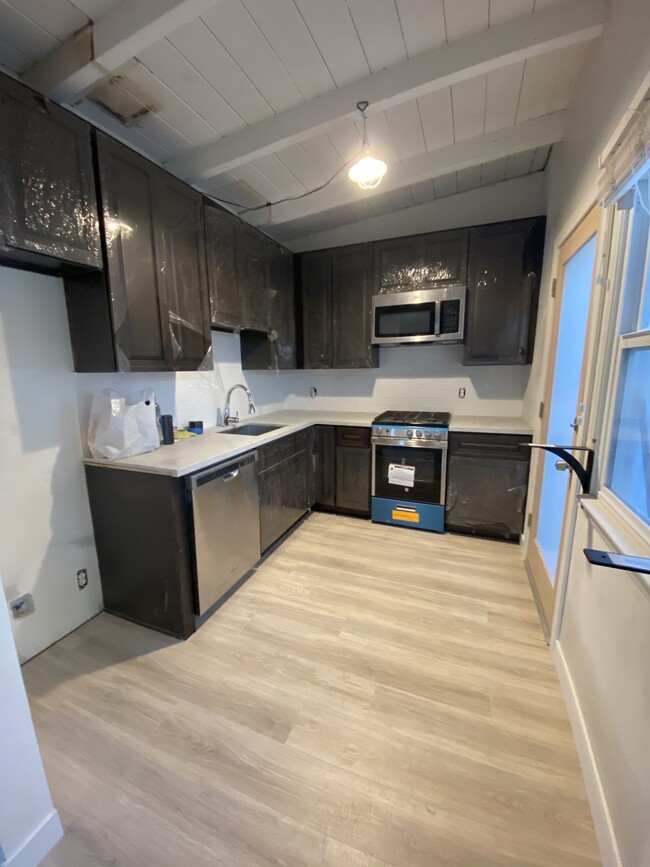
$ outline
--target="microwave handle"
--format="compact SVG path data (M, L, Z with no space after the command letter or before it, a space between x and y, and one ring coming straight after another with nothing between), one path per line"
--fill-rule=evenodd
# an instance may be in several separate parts
M435 336L439 336L441 333L441 308L442 306L440 301L436 299L435 304L435 311L434 334Z

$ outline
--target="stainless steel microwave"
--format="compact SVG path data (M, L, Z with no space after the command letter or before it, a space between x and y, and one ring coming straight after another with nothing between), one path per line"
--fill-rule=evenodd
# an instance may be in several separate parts
M425 290L373 296L372 305L373 337L372 343L378 345L390 345L414 343L449 343L462 342L464 334L466 287L458 285Z

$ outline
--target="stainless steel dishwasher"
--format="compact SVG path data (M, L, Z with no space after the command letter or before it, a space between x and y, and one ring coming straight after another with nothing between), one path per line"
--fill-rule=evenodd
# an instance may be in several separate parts
M203 614L249 571L260 558L260 531L257 465L257 452L253 452L221 465L190 476L187 483L191 498L195 545L195 564L198 596L197 601L198 614Z

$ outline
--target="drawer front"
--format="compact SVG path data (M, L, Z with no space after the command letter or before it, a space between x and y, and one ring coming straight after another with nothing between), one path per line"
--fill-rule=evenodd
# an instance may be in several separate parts
M371 429L368 427L343 427L341 426L336 428L336 444L340 446L366 448L370 449L370 443Z
M449 457L456 455L470 457L479 457L501 459L521 460L526 462L530 461L530 449L521 444L532 442L532 437L528 435L469 433L460 433L452 432L449 436Z
M306 449L306 431L301 431L295 434L289 435L259 448L259 469L260 473L272 467L295 454Z

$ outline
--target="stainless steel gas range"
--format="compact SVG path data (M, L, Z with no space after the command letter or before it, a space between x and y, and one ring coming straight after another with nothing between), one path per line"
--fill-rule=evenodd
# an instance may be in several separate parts
M375 418L372 425L372 521L437 532L444 532L447 463L448 430L451 417L449 413L429 412L388 411Z

